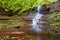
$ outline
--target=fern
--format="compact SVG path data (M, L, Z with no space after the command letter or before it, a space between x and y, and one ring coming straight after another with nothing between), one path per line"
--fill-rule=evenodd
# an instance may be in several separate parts
M40 5L45 4L51 3L56 1L58 0L0 0L0 6L3 7L5 11L13 10L13 12L18 11L16 10L21 9L20 13L21 12L22 12L29 9L30 8Z

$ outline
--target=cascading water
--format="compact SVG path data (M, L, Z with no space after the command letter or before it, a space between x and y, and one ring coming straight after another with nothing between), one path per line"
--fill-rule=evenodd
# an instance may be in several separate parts
M37 8L37 12L33 19L32 20L32 30L36 30L34 31L39 32L41 31L41 28L38 24L39 21L43 15L41 11L42 11L42 6L38 6Z

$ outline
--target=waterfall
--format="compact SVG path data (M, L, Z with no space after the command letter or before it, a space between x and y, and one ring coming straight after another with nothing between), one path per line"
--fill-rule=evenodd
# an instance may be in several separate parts
M42 11L42 6L38 6L37 8L37 12L35 16L33 17L32 22L32 30L36 30L34 31L39 32L41 31L41 27L37 24L43 15L41 11Z

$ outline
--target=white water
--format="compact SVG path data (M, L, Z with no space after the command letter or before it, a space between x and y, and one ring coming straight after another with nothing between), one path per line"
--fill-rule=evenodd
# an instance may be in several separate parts
M39 6L38 5L37 10L38 11L32 20L32 29L38 32L42 31L41 30L41 27L37 24L43 15L41 12L42 8L41 7L43 6Z

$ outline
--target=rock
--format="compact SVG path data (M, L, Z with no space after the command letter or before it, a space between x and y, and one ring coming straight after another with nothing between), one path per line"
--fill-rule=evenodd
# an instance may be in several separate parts
M60 1L59 0L57 1L52 3L48 5L48 4L41 5L43 6L43 14L47 14L52 12L59 11L60 9Z
M18 25L16 25L12 28L20 28L20 26Z
M51 10L50 9L47 4L43 4L42 7L42 13L45 14L49 14L47 13Z
M55 2L50 5L50 12L57 11L60 9L60 5L59 1Z
M39 21L38 24L43 24L47 22L41 21Z

